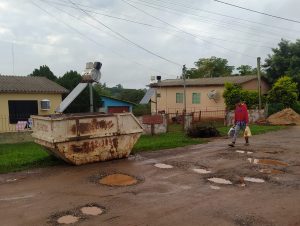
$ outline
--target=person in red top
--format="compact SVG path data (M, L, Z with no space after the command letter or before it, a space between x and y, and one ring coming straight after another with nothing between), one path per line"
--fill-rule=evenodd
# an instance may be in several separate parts
M235 127L235 131L234 135L232 139L232 143L229 144L229 146L234 147L235 145L235 143L241 129L244 130L246 126L248 126L249 119L248 116L248 110L246 104L242 102L241 101L238 97L236 101L235 118L234 123ZM249 145L249 137L245 137L245 145Z

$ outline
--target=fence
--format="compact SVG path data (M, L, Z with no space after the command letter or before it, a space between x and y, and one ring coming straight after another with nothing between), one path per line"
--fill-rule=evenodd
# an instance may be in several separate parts
M183 112L179 113L171 113L167 114L168 116L168 121L169 123L173 123L182 124L184 120L184 115L191 116L192 120L192 123L200 122L205 121L220 121L224 122L226 114L226 110L222 109L224 110L205 110L192 112L184 114Z
M32 127L32 120L27 116L29 115L0 115L0 133L10 132L27 131Z

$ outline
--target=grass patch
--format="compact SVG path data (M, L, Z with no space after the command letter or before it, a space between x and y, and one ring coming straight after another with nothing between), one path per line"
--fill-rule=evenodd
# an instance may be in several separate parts
M53 156L48 154L41 146L32 142L25 142L27 143L7 144L0 144L0 173L14 172L33 168L50 166L60 164L64 161L60 160Z
M268 132L280 130L286 128L286 126L282 126L266 125L259 125L251 124L253 125L249 125L252 135L256 135L266 133ZM230 127L224 126L217 126L217 128L220 132L222 136L227 136L228 130L229 132Z
M142 135L138 141L135 145L131 153L135 153L145 151L153 151L157 150L173 148L196 144L204 143L206 139L196 138L191 138L185 135L185 134L182 130L182 125L173 125L169 127L169 132L164 134L156 135L153 136L149 135Z

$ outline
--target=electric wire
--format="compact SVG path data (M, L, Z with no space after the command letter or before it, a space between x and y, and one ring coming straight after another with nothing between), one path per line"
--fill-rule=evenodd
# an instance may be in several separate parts
M73 1L69 0L69 2L73 4L75 6L81 11L89 17L97 22L112 32L126 41L130 43L140 49L141 49L150 54L157 57L170 63L178 66L182 66L182 65L172 60L166 58L158 54L153 52L131 40L125 36L118 32L113 29L99 20L95 18L95 17L91 15L75 3Z
M300 21L296 20L283 17L274 15L268 13L262 12L255 10L240 6L226 2L218 0L213 0L213 1L224 4L237 8L253 12L259 14L260 14L271 17L278 19L279 19L291 22L298 23L300 24Z
M36 3L31 0L30 2L36 7L48 15L53 18L60 23L64 24L67 27L74 32L85 38L96 45L107 49L107 47L106 46L101 44L75 28L71 26L62 20L58 18L51 13L46 10L40 6ZM109 51L120 57L126 59L124 60L130 61L140 66L144 67L161 74L168 74L161 71L145 65L140 63L133 60L131 60L119 53L111 49L109 49ZM56 8L57 10L60 8ZM92 26L91 24L88 25ZM88 22L85 23L88 24ZM54 7L53 5L52 7Z

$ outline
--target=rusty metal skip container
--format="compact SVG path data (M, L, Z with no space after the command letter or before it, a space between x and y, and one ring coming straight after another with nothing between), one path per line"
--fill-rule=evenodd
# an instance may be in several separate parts
M54 155L72 164L79 165L94 162L103 161L128 157L134 145L137 141L143 131L142 127L136 118L130 113L111 114L93 113L79 114L58 114L43 116L32 116L33 122L33 133L32 135L37 143L43 146Z

